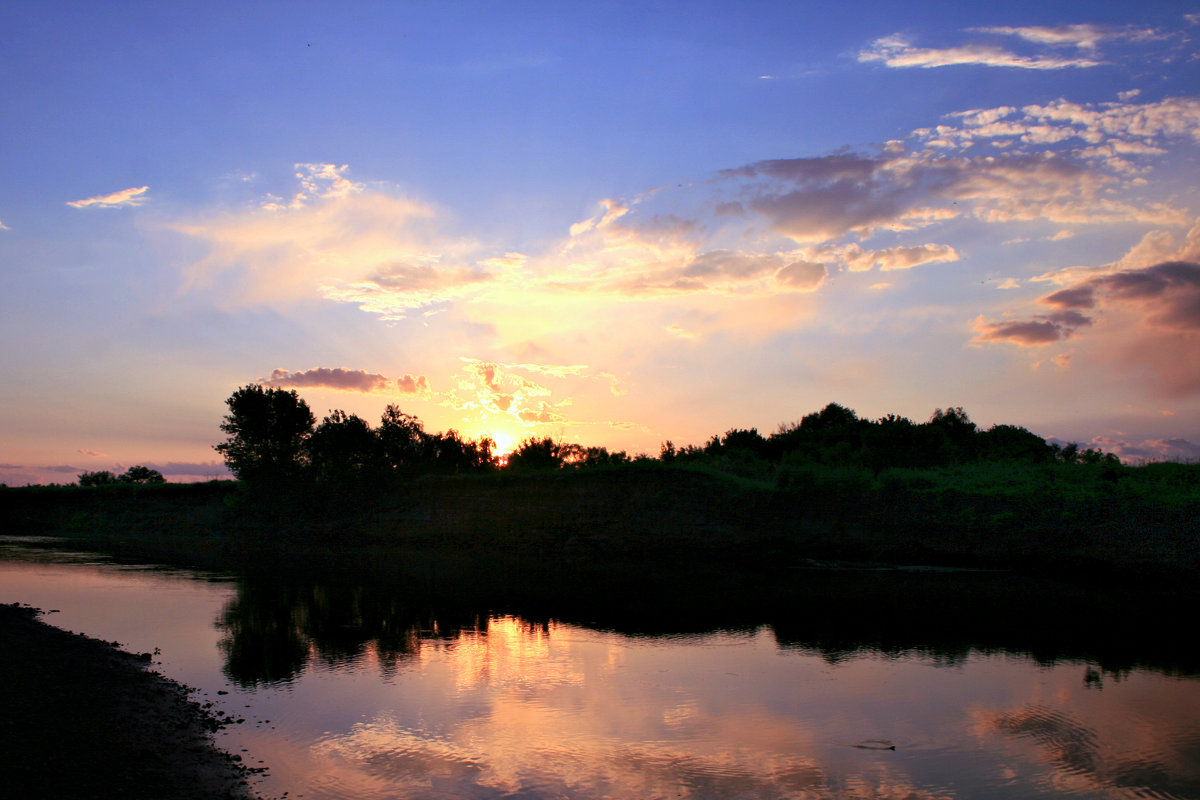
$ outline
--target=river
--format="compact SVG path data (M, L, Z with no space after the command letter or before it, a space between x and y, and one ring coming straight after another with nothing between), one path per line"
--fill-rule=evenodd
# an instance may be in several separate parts
M1004 628L1005 613L981 614L983 631L942 630L925 639L871 621L831 620L808 600L768 614L769 623L723 618L709 628L700 609L684 622L647 611L626 623L578 611L563 619L541 611L528 615L469 602L441 606L406 583L247 579L110 563L100 558L11 541L0 547L0 602L23 602L46 610L49 623L154 654L155 669L196 689L196 697L236 722L217 733L217 744L261 769L252 784L264 797L331 798L1200 798L1200 683L1188 650L1157 642L1159 635L1130 642L1119 624L1106 640L1104 621L1084 620L1076 607L1065 619L1079 623L1055 646L1051 634ZM872 597L890 589L911 597L912 577L873 579ZM863 584L853 575L837 591Z

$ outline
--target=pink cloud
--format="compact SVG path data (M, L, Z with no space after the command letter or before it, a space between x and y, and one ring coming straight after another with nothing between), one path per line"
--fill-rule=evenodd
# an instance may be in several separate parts
M318 368L294 372L283 369L275 369L269 379L260 379L260 383L266 386L281 388L294 388L315 387L367 393L384 393L393 387L402 393L409 394L427 393L428 389L427 379L423 376L406 375L393 382L382 374L339 368Z

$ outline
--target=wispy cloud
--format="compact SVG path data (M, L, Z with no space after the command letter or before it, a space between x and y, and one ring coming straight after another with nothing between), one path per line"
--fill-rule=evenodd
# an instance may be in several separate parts
M969 28L970 31L988 34L1014 36L1033 43L1055 46L1070 46L1087 50L1094 50L1105 40L1118 40L1146 41L1155 38L1159 35L1153 29L1133 26L1116 27L1092 24L1071 24L1058 26L1030 26L1024 27L998 26Z
M294 372L283 369L274 369L270 378L258 380L261 385L279 388L320 388L381 394L395 393L415 395L425 395L430 392L426 376L405 375L393 380L382 374L342 368L316 368Z
M142 205L149 198L145 195L149 188L147 185L142 187L131 188L105 195L97 196L81 200L68 201L67 205L76 208L108 208L133 207Z
M924 48L915 46L902 36L894 35L877 39L869 47L858 54L858 60L862 62L883 62L886 66L896 68L929 68L964 65L1012 68L1032 70L1055 70L1069 68L1085 68L1098 66L1103 62L1090 58L1082 57L1066 58L1046 55L1038 56L1021 55L989 44L969 44L945 48Z

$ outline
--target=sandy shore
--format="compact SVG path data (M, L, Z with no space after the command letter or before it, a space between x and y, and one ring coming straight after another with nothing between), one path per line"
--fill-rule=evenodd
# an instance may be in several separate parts
M104 800L108 798L208 800L254 797L245 780L246 771L235 757L217 750L209 736L216 723L198 704L187 699L187 689L148 669L150 656L125 653L112 644L64 631L39 621L36 610L0 603L0 772L4 796L15 797Z

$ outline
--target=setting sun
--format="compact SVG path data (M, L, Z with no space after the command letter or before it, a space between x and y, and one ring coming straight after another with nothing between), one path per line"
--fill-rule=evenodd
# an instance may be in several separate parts
M496 430L489 433L481 433L480 436L489 436L495 444L495 449L494 454L499 457L505 457L512 452L516 444L516 439L511 435L501 430Z

